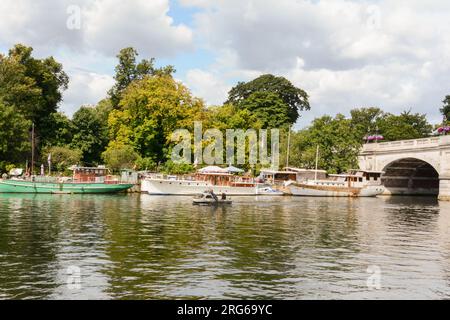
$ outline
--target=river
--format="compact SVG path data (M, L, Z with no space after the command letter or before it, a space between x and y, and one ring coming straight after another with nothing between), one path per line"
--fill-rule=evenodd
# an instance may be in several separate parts
M192 206L190 197L157 197L146 195L14 195L0 194L0 299L441 299L450 298L450 203L440 202L433 198L403 197L363 199L234 197L233 206L216 208Z

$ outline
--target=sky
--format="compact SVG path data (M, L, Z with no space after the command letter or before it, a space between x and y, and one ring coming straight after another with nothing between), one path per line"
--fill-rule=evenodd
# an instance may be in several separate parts
M227 93L238 81L249 81L266 72L285 77L310 95L311 110L303 113L295 128L305 127L315 118L323 115L341 113L348 115L352 108L377 106L388 112L399 113L405 110L426 113L431 122L437 123L442 120L439 111L444 97L450 93L450 3L446 0L370 0L362 1L340 0L58 0L0 0L0 52L5 53L17 42L34 47L34 57L54 56L61 63L71 79L59 109L70 116L83 104L95 104L106 96L113 83L114 68L117 63L116 55L121 48L132 46L138 50L141 59L155 57L158 65L174 65L177 70L175 77L189 87L194 95L204 99L208 105L222 104L226 99Z

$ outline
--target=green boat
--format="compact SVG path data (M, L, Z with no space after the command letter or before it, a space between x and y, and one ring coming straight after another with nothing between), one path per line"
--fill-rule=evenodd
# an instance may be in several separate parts
M108 169L101 167L96 168L82 167L73 167L74 174L72 178L61 178L37 176L27 179L0 179L0 193L30 193L34 194L38 193L43 194L103 194L124 192L135 185L129 181L122 183L118 180L111 179L111 177L106 175Z
M133 187L133 184L118 184L96 183L87 183L67 182L63 183L41 182L37 182L22 180L0 180L0 193L33 193L56 194L95 194L116 193L128 190Z

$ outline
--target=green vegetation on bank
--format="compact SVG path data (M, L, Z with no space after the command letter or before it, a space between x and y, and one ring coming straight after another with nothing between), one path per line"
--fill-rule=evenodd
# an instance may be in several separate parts
M117 56L118 63L115 69L115 83L104 99L94 106L81 106L71 119L58 110L64 90L68 89L69 79L61 65L52 57L41 59L33 57L33 49L22 45L15 45L7 55L0 55L0 173L14 166L23 167L31 161L31 127L35 124L35 169L42 163L47 164L47 156L51 152L53 172L65 172L73 163L91 166L105 164L115 170L126 168L145 170L156 170L173 173L184 173L193 170L193 165L176 165L169 160L174 144L170 139L173 131L182 128L193 131L194 121L202 121L203 129L216 128L223 131L227 129L242 129L281 128L281 163L285 163L288 130L294 125L304 111L310 110L309 96L303 89L296 87L285 78L267 74L248 82L241 82L231 89L227 100L223 105L207 107L202 99L194 97L186 86L174 79L175 68L171 66L156 68L154 58L138 60L138 54L134 48L123 48ZM327 115L316 119L307 128L291 133L290 165L310 168L314 166L316 145L321 149L320 167L331 172L341 172L357 165L357 155L366 135L378 133L384 136L386 141L427 137L434 128L428 122L425 115L405 111L398 115L384 112L381 108L352 109L350 117L339 114L333 117ZM450 96L446 96L441 111L450 120Z

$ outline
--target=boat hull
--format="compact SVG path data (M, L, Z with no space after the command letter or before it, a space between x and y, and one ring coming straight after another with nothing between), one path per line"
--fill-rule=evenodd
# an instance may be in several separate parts
M263 190L259 191L259 186L251 186L247 187L243 186L235 187L237 186L216 186L204 181L185 181L175 180L171 181L167 180L151 179L144 179L141 184L141 191L153 195L169 195L192 196L200 194L206 190L211 190L216 194L220 194L224 193L231 196L252 196L257 195L278 196L282 196L283 192L267 192Z
M131 184L115 184L93 183L48 183L25 181L2 180L0 183L0 193L31 193L54 194L102 194L123 192L134 186Z
M372 186L361 188L342 188L338 187L316 186L309 185L303 184L297 184L293 185L290 185L289 188L290 193L294 196L321 197L375 197L382 194L384 192L384 188L379 186Z

